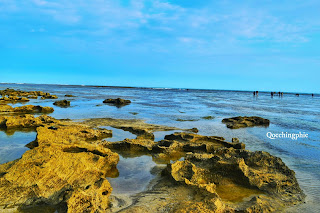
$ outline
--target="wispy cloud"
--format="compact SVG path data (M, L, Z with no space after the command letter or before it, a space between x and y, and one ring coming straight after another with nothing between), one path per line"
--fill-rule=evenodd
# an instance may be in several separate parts
M177 41L209 48L217 43L231 43L235 45L246 45L250 40L257 43L270 42L301 43L309 41L308 31L315 27L316 23L304 24L301 20L308 19L308 14L304 14L300 17L285 17L272 7L264 7L268 2L262 3L260 7L253 4L242 5L226 1L222 4L212 3L199 7L185 7L171 2L159 0L150 1L146 0L116 1L104 0L80 1L65 1L27 0L22 2L17 0L0 0L1 10L6 10L7 16L14 16L18 14L26 20L30 19L31 29L37 29L41 26L48 25L54 28L52 36L71 36L90 41L96 37L127 42L131 42L138 44L149 44L153 42L165 42L158 45L171 44Z

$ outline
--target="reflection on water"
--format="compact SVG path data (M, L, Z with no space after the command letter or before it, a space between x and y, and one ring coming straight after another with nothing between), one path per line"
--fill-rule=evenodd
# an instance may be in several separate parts
M158 141L164 140L164 138L166 135L170 135L176 132L183 132L179 130L173 130L171 131L158 131L153 133L155 137L156 138L153 140Z
M152 157L145 155L137 157L122 157L120 154L120 160L117 166L119 172L119 176L116 178L107 178L113 188L113 194L119 194L132 195L142 191L147 187L149 183L156 175L151 174L151 170L157 165L152 161Z
M129 132L130 131L125 131L121 129L115 128L108 126L103 126L100 128L106 128L104 129L112 130L112 137L110 138L105 139L110 142L114 142L121 141L127 138L128 139L135 139L137 137L136 135Z
M1 164L20 158L23 154L23 153L29 149L24 146L27 144L32 141L36 139L36 133L34 132L16 132L12 135L7 135L4 131L0 131L0 164Z

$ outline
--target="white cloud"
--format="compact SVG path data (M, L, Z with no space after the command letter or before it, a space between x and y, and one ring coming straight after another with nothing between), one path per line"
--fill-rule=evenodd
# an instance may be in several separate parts
M307 32L314 27L315 23L304 24L300 17L287 18L267 7L252 5L243 6L230 3L222 4L214 3L204 8L185 7L162 0L149 1L145 0L132 0L125 4L121 4L121 1L101 0L56 1L36 0L27 0L23 1L13 0L0 0L0 5L5 8L15 8L11 13L18 12L21 17L25 16L24 21L28 22L28 16L39 17L38 22L32 21L28 29L34 29L34 32L40 32L37 26L54 26L55 30L49 30L56 37L73 37L86 40L90 43L96 38L112 42L122 42L126 45L141 45L160 46L169 45L174 46L177 41L183 44L194 44L199 49L211 52L211 50L221 51L223 47L235 47L247 51L247 43L252 41L257 43L270 42L276 43L283 42L295 44L309 41ZM176 48L184 48L180 46Z

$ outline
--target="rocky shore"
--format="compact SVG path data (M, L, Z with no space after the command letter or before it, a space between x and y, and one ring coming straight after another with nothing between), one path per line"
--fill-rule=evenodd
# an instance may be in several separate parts
M26 102L31 101L28 99L36 99L39 97L41 97L41 99L55 99L59 98L55 95L52 95L49 93L41 91L24 91L7 88L8 89L2 90L0 90L0 95L2 96L0 99L0 103L3 102Z
M41 206L54 206L58 212L189 212L275 212L280 211L289 206L295 205L303 202L305 197L295 177L295 173L284 164L281 159L262 151L251 152L245 149L245 144L235 138L230 142L219 136L205 136L196 134L197 129L182 129L160 125L148 124L141 120L129 119L95 118L75 121L59 120L44 114L36 116L29 113L43 113L51 111L51 108L30 105L19 107L12 107L8 105L0 105L0 130L16 130L31 129L37 133L37 138L26 145L29 149L19 159L0 165L0 211L10 212L27 210ZM146 190L131 197L122 197L112 193L113 186L108 182L107 177L117 177L119 173L117 166L119 159L119 154L128 153L138 156L151 155L154 162L167 165L163 167L156 166L151 172L156 175ZM261 119L245 118L232 118L224 121L232 128L239 128L261 123ZM111 143L108 138L112 137L112 132L107 126L128 131L136 135L136 139L126 139ZM174 131L180 131L165 136L163 140L155 141L154 133L158 131ZM17 91L7 90L4 94L16 94ZM45 95L41 97L49 97L48 93L33 93ZM22 92L16 95L31 95ZM268 121L263 121L263 126Z

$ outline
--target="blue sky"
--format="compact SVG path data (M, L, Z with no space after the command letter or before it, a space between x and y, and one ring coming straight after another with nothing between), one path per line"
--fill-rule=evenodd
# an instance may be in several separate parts
M89 0L72 0L68 1L56 0L0 0L0 82L12 82L102 85L221 89L293 91L318 93L320 89L320 0L297 1L293 0L276 1L272 0L233 1L223 0L219 1L163 0Z

